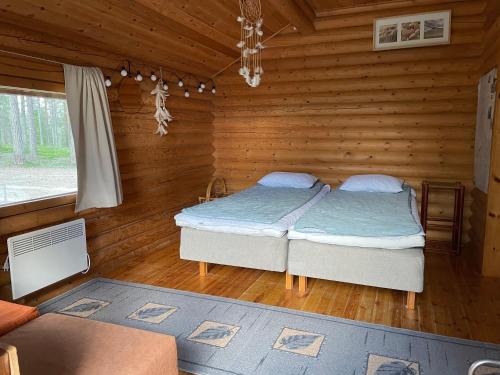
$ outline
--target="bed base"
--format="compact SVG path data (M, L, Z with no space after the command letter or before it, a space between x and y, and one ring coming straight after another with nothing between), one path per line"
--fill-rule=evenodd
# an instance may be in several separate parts
M406 308L410 310L414 310L415 308L416 293L414 292L408 291L407 293L406 304Z
M208 272L208 265L209 263L265 270L269 271L282 272L286 270L288 251L288 240L286 236L281 237L259 236L242 235L201 230L185 227L181 227L180 259L195 261L199 262L199 273L200 277L205 277ZM286 279L286 288L293 286L293 278L289 276Z
M411 291L407 291L406 294L406 302L405 307L409 310L415 310L416 293ZM303 296L307 294L307 284L308 278L305 276L299 276L299 284L298 288L299 292L299 295Z
M422 248L412 248L397 250L370 248L353 247L318 243L306 240L290 240L289 246L287 270L290 274L298 276L299 280L298 287L299 295L305 295L307 291L307 281L308 277L404 291L406 295L406 307L412 311L415 307L416 293L423 291L424 263L424 257Z
M207 276L208 272L208 263L206 262L200 261L199 264L199 273L200 277L204 277Z
M288 291L293 289L293 284L294 280L293 279L293 275L289 274L287 270L285 273L285 287ZM208 263L206 262L200 261L199 264L199 276L202 277L206 277L208 273Z
M293 275L289 274L288 270L287 272L286 270L285 277L285 288L288 290L292 290L293 288Z

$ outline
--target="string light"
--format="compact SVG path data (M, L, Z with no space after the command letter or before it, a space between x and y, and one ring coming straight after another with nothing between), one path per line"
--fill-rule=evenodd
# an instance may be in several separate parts
M167 72L169 75L177 77L173 81L177 80L177 86L184 89L184 98L190 98L191 94L187 86L194 87L199 93L203 93L207 87L208 82L211 82L211 87L210 91L214 94L216 93L216 89L214 80L210 79L206 82L201 81L191 74L186 75L181 78L174 72ZM133 77L136 81L141 82L145 79L139 70L133 75L130 61L126 61L127 65L121 66L119 73L120 73L121 77ZM153 83L161 79L163 83L163 89L168 91L169 87L167 80L163 80L163 74L160 66L160 74L158 75L153 71L147 76ZM107 75L104 81L106 87L111 87L113 83L112 84L111 76ZM191 84L195 82L199 82L196 86Z

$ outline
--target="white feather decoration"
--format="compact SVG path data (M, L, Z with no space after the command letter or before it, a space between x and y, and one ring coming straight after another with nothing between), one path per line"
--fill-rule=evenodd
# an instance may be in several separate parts
M166 98L169 96L168 91L164 89L162 79L159 79L155 88L151 92L151 94L156 96L155 99L156 111L154 117L158 123L158 128L155 134L160 134L160 136L166 135L168 132L168 122L171 122L173 119L165 105Z
M241 38L237 45L240 49L241 56L239 73L244 79L247 84L252 87L257 87L261 82L263 71L261 64L262 60L261 57L264 47L262 43L263 31L263 22L261 4L261 0L239 0L241 15L236 19L240 22Z

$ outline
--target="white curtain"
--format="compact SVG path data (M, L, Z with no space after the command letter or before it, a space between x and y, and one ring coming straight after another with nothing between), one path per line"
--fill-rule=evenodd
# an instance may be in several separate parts
M64 65L65 88L68 108L75 148L78 182L78 188L75 212L91 208L112 207L122 204L123 199L121 181L113 134L110 112L103 74L100 69L96 68Z

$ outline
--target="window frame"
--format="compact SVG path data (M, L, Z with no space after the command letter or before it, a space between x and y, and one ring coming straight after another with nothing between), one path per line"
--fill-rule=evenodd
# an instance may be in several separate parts
M66 193L43 197L35 199L22 201L0 206L0 219L21 214L68 205L74 205L76 202L77 191L69 193ZM48 91L35 89L0 85L0 94L22 95L26 96L43 97L67 100L65 92Z
M74 205L76 202L76 193L71 193L63 194L55 196L51 196L5 205L0 207L0 219L12 216L23 214L40 210L48 209L68 205Z

